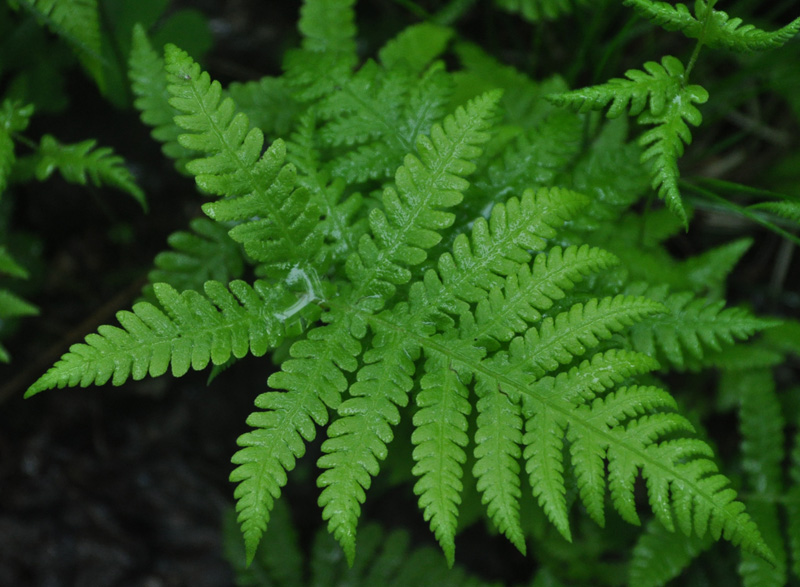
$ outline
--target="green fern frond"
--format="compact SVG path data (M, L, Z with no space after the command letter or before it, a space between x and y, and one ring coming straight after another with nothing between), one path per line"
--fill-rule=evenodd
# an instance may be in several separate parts
M650 165L652 172L652 187L686 226L687 220L678 188L679 172L677 162L684 151L684 143L691 144L691 132L686 122L698 127L702 120L701 112L693 105L705 103L709 97L707 91L699 85L685 85L685 68L679 60L671 56L665 56L660 64L649 62L644 66L647 73L637 70L630 70L626 73L627 79L614 79L604 84L561 94L549 95L548 99L555 104L568 106L580 112L602 109L611 103L607 115L612 118L620 115L627 110L631 116L638 116L637 123L656 126L640 136L639 143L645 150L641 156L641 162Z
M454 33L452 29L435 24L426 22L407 27L394 38L387 42L379 52L379 60L387 71L396 68L405 68L415 73L422 73L433 60L437 58L443 53Z
M373 62L368 62L355 75L319 104L316 109L321 119L328 121L321 127L319 135L323 142L335 148L345 146L344 153L333 158L330 165L332 175L345 178L349 182L361 182L367 179L382 179L390 177L406 153L410 152L418 135L428 133L433 123L441 119L446 114L451 87L441 64L434 64L418 77L405 68L383 69Z
M422 263L428 257L425 251L441 241L440 231L453 224L454 215L440 210L460 203L469 184L464 178L475 170L474 160L482 153L480 146L489 139L488 133L501 92L491 92L474 99L444 119L443 124L432 126L430 137L421 134L416 141L417 156L408 154L395 176L396 187L386 187L381 195L385 211L375 209L370 213L369 221L374 240L365 236L360 241L358 254L350 257L346 266L348 277L360 289L380 287L382 297L392 295L394 284L406 283L411 277L406 267Z
M153 48L143 28L137 24L133 30L131 51L129 59L129 77L134 98L134 106L139 110L142 122L151 127L151 136L162 144L162 152L173 161L178 170L185 173L185 164L192 156L192 151L178 143L178 138L182 131L175 123L174 118L179 112L169 104L170 95L167 89L167 78L165 73L163 60Z
M355 543L355 528L364 494L378 470L378 461L386 457L386 445L393 438L391 428L399 421L396 406L404 406L413 384L414 360L419 354L421 344L408 338L403 332L431 335L436 332L435 323L442 332L453 322L447 315L457 315L467 309L466 301L490 300L490 289L493 285L494 305L503 309L496 313L479 308L478 315L486 315L481 332L471 332L469 336L492 337L506 340L528 324L522 318L534 320L557 299L564 296L564 290L589 273L603 269L613 263L613 257L601 251L584 247L562 251L558 248L537 257L532 272L522 265L513 273L518 264L530 259L529 251L543 248L554 229L586 202L579 194L555 189L525 192L521 200L513 199L493 209L489 222L479 217L473 228L471 244L464 234L456 239L452 254L443 255L439 262L439 274L429 269L423 281L413 284L409 296L410 303L400 303L380 316L380 322L372 326L375 333L370 348L364 355L365 366L359 371L358 380L350 389L351 398L339 407L340 418L329 429L329 438L321 449L326 453L317 464L325 470L318 482L324 489L320 498L329 527L341 542L348 556L352 556ZM495 288L505 283L508 289L505 296ZM436 512L448 508L436 503ZM450 533L442 533L442 540L449 540Z
M780 201L778 202L767 202L753 205L748 208L753 209L764 210L778 216L794 222L800 224L800 202L788 201Z
M495 0L496 4L506 11L514 13L519 13L527 20L531 22L537 22L543 20L552 20L564 15L572 13L576 5L586 4L586 0Z
M667 584L671 580L677 578L691 562L703 552L709 549L713 543L710 536L699 538L695 536L685 536L666 530L662 524L655 520L651 520L646 526L644 530L633 549L631 562L629 567L628 584L637 587L660 587Z
M94 79L101 91L105 89L106 83L102 53L98 6L97 0L17 0L21 6L35 14L42 21L56 34L63 38L75 48L82 64Z
M179 291L190 289L201 291L205 283L210 280L226 283L242 276L244 269L243 255L239 246L228 234L229 227L224 224L214 222L206 218L195 218L190 223L191 232L181 231L171 234L168 239L171 250L159 253L154 260L155 268L148 273L148 283L167 283Z
M737 339L742 340L761 330L777 325L777 321L756 318L743 308L725 308L725 302L706 299L687 292L669 294L665 288L653 288L645 292L649 297L663 302L667 309L666 313L652 317L632 328L631 341L636 350L657 358L679 370L702 363L705 356L709 351L720 351L724 346L733 345ZM628 292L635 293L645 293L642 287L633 285Z
M776 557L770 563L753 554L743 553L739 567L739 573L747 587L785 585L787 580L787 562L778 509L778 496L783 494L784 427L783 408L776 393L774 377L769 369L743 370L738 369L724 373L720 385L722 393L735 395L739 399L742 463L747 488L759 498L749 500L748 511L758 525L766 542Z
M206 192L228 198L204 205L204 212L218 222L237 221L242 222L230 232L232 238L243 244L247 253L264 267L270 276L282 278L294 268L314 264L322 243L322 235L315 229L319 218L319 212L311 202L308 192L302 188L294 189L297 174L292 166L285 165L285 144L278 139L262 156L263 134L258 128L250 128L246 115L236 112L231 98L221 99L221 87L217 81L213 82L187 54L172 46L166 46L166 66L169 76L170 104L182 113L174 119L177 124L193 134L180 134L179 141L182 145L205 155L187 163L186 169L196 176L197 185Z
M163 374L170 368L174 376L184 375L189 369L202 370L210 363L220 365L232 357L240 358L249 353L260 357L280 342L284 326L279 313L295 300L283 287L270 286L263 282L257 282L252 286L240 281L231 282L228 287L211 280L205 284L205 296L193 290L180 293L167 284L156 284L153 292L166 313L148 302L135 303L132 312L123 311L116 314L121 327L101 326L96 334L87 335L85 343L73 345L65 355L27 390L26 397L54 387L100 385L110 381L115 385L120 385L129 379L139 380L147 376L155 377Z
M681 89L660 115L649 112L643 112L638 119L639 124L650 124L656 126L640 136L639 143L645 150L642 156L642 162L650 164L652 177L652 187L657 191L660 198L664 200L670 210L680 218L686 227L688 223L678 187L679 173L677 162L684 152L684 143L691 144L691 132L686 122L698 127L703 117L693 103L703 104L708 100L708 94L701 86L689 86Z
M303 36L302 49L288 50L284 58L285 78L290 88L294 89L294 97L302 101L310 101L329 94L339 85L346 80L357 61L355 41L355 17L353 7L355 0L311 0L304 3L301 9L298 27Z
M310 51L350 56L355 60L355 38L356 30L354 8L355 0L311 0L304 3L300 11L300 19L297 27L303 36L303 48Z
M668 106L681 92L685 71L682 63L676 57L664 56L660 64L652 61L644 63L644 71L633 69L625 73L626 79L614 78L603 84L560 94L547 95L547 99L556 105L567 106L579 112L587 112L591 110L602 110L611 103L606 115L610 118L616 118L627 111L630 116L637 116L646 110L655 115L663 114ZM691 93L700 93L700 86L689 86Z
M713 9L709 10L708 1L698 0L695 4L693 16L685 4L679 3L674 6L665 2L650 0L623 0L624 4L633 8L638 14L669 31L682 31L687 37L700 40L704 44L713 48L723 48L741 51L753 51L779 47L792 38L800 29L800 17L777 31L769 32L759 29L751 24L744 24L741 18L731 18L726 12Z
M96 186L112 186L129 194L146 210L146 201L144 192L139 188L130 172L124 165L124 160L108 147L95 148L97 142L92 139L70 145L61 143L52 136L46 134L41 139L37 153L33 156L36 178L42 181L50 177L57 169L66 181L86 186L88 179Z
M710 16L707 2L700 0L695 4L695 12L702 25L696 32L690 29L686 31L688 37L701 39L705 45L716 48L723 48L741 51L753 51L774 48L782 46L800 31L800 18L796 19L787 25L773 32L769 32L759 29L751 24L744 24L741 18L730 18L726 12L710 9Z

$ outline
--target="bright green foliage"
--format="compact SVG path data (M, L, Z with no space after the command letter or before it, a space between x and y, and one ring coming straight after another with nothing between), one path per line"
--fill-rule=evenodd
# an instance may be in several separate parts
M709 9L709 3L703 0L696 0L694 8L694 16L682 2L674 5L665 2L650 0L623 0L624 4L632 7L641 15L669 31L682 31L687 37L695 39L712 48L722 48L743 51L753 51L779 47L793 37L800 29L800 17L775 32L764 31L750 24L744 24L741 18L730 18L726 12Z
M453 30L427 22L405 29L361 65L358 57L353 0L307 0L300 10L301 47L286 53L283 75L232 86L227 92L184 52L168 44L163 63L139 29L135 31L130 74L143 119L211 200L188 232L175 232L151 275L156 304L142 302L73 348L29 390L139 379L171 370L175 375L274 349L276 365L233 458L237 522L244 536L242 582L263 569L278 584L352 582L439 581L438 571L390 535L378 553L379 535L367 525L356 542L363 505L389 478L412 480L420 511L452 567L459 528L482 515L523 554L549 540L548 553L585 534L578 508L599 525L641 524L645 509L655 517L634 553L630 580L655 585L674 577L700 551L722 537L746 550L747 576L760 577L770 563L786 559L774 531L775 511L756 507L753 521L717 464L710 442L651 373L729 366L752 347L750 368L769 369L792 350L789 333L737 347L736 343L778 323L724 304L724 285L729 271L752 243L744 238L686 260L676 260L663 243L689 223L678 190L678 160L708 96L701 86L689 85L683 63L670 55L607 83L570 93L558 76L538 83L463 41L454 48L464 68L451 74L444 63ZM351 571L327 567L319 554L301 579L302 560L278 502L289 476L321 430L317 500L330 536L322 554L342 551ZM754 461L769 439L745 426L753 462L746 475L775 477L778 460ZM575 3L529 2L514 5L536 20L556 17ZM627 123L584 113L609 107L608 118L627 114L649 127L636 143L627 140ZM688 10L647 2L667 28L692 17ZM655 541L675 529L692 537L688 551L672 538L662 559L656 558ZM672 210L640 211L649 183ZM556 564L543 567L539 581L560 576ZM274 531L286 541L269 548ZM237 279L255 274L253 286Z
M579 0L576 3L571 0L495 0L495 3L502 8L510 12L519 13L527 20L533 22L537 22L541 20L551 20L566 14L573 12L575 4L584 4L587 0Z
M273 309L286 307L286 292L257 281L253 287L241 281L232 281L228 288L218 282L210 281L205 284L205 296L191 289L180 294L168 284L156 284L153 289L157 300L166 312L147 302L135 304L132 312L122 311L116 315L121 327L105 326L87 337L85 344L76 344L43 376L28 389L27 396L52 387L102 385L110 380L116 386L131 378L135 380L163 374L170 368L174 376L184 375L189 369L202 370L209 364L221 365L233 357L240 358L249 352L259 357L281 341L283 325Z
M102 90L105 86L105 76L101 45L98 7L97 0L15 0L20 6L33 12L53 31L72 45L84 66Z
M691 144L691 132L686 122L698 127L703 118L694 104L704 104L708 98L707 90L697 85L686 85L684 65L673 56L664 56L662 63L648 62L644 65L645 71L633 70L626 72L627 79L613 79L604 84L570 92L548 96L553 103L568 106L580 112L605 108L610 103L607 116L611 118L619 116L627 111L630 116L637 116L640 124L656 125L640 137L639 144L645 149L641 156L641 161L651 166L652 186L675 214L688 226L678 187L679 172L677 162L684 152L684 143Z
M114 154L111 148L105 147L96 148L96 141L91 139L70 145L62 144L51 135L43 135L38 150L28 163L33 166L35 175L38 180L43 181L52 175L57 169L65 180L85 186L89 179L96 186L113 186L129 194L146 208L145 194L135 182L134 178L125 166L122 158Z

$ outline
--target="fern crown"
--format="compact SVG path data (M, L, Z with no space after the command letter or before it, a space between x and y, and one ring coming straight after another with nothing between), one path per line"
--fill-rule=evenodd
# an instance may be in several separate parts
M251 561L285 484L309 445L323 431L317 481L322 516L352 565L362 505L381 470L399 468L393 448L406 440L411 456L410 476L419 507L451 566L466 487L474 488L491 523L524 554L529 537L520 512L536 507L565 540L571 540L574 502L602 527L610 509L632 524L641 524L638 477L653 517L668 531L729 541L770 562L773 554L716 462L712 450L653 373L705 367L741 340L776 324L714 298L725 277L712 268L735 263L745 246L696 260L691 273L676 264L644 282L623 248L604 247L603 225L622 239L643 233L640 217L628 210L644 190L641 171L677 218L656 215L665 237L688 220L680 198L677 165L709 94L701 86L688 84L689 68L671 55L598 86L569 92L558 78L537 84L462 43L455 50L466 67L457 74L447 72L440 58L454 34L433 23L411 26L358 68L352 0L308 0L300 13L301 46L286 55L283 75L225 89L177 46L157 54L140 28L134 36L130 75L143 120L182 170L192 176L206 200L203 217L170 239L172 250L158 256L146 298L70 350L27 391L29 396L54 387L112 383L224 366L241 357L272 352L281 363L257 398L232 461L238 523ZM714 47L761 48L784 42L800 21L768 35L698 1L693 16L685 6L638 0L624 2L652 21ZM610 118L631 115L648 128L636 143L628 143L619 120L601 128L587 154L582 113L606 108ZM613 175L625 189L609 190L602 175Z

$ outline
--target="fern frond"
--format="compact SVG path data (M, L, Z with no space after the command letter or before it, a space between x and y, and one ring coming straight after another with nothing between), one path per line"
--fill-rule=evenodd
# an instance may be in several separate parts
M303 3L300 13L298 28L303 36L303 48L310 51L350 56L355 60L355 36L356 32L354 6L356 0L310 0Z
M548 101L560 106L567 106L579 112L603 109L611 103L606 115L610 118L616 118L627 111L630 116L637 116L647 109L654 115L662 114L680 92L684 77L685 70L682 63L674 57L668 55L663 57L661 64L651 61L644 64L644 71L632 69L625 73L626 79L614 78L603 84L575 90L561 94L552 94L547 96ZM692 93L700 93L700 86L689 86Z
M800 202L788 201L779 201L777 202L766 202L750 206L749 208L752 209L764 210L771 213L794 222L800 224Z
M726 12L710 9L710 15L707 1L699 0L695 6L696 17L704 25L695 32L690 29L686 31L687 36L700 39L708 46L716 48L723 48L745 52L775 48L782 46L800 31L800 18L796 19L782 28L772 32L761 30L751 24L744 24L741 18L731 18Z
M319 211L311 204L308 192L304 188L294 189L296 174L293 167L284 165L285 147L282 141L276 141L262 156L263 134L258 128L250 128L246 115L236 112L231 98L221 99L221 85L211 79L186 53L172 46L166 46L166 66L169 76L170 104L183 114L174 118L177 124L192 133L179 135L180 144L206 155L188 162L186 169L196 176L197 185L206 192L227 197L223 200L206 204L203 209L214 221L241 221L231 232L231 237L244 245L246 252L265 267L271 277L284 277L292 268L313 265L322 242L322 235L315 229L319 218Z
M649 297L663 302L667 309L666 313L648 318L645 322L632 327L631 340L634 349L657 358L679 370L685 369L690 361L701 362L708 351L720 351L724 345L732 345L737 340L746 339L754 333L778 324L778 322L754 317L747 310L740 308L725 308L725 301L712 301L687 292L670 294L664 289L653 288L645 292ZM633 286L628 290L632 293L644 293L643 287Z
M185 165L192 155L192 151L183 146L177 140L182 131L175 123L174 118L179 112L169 104L170 95L167 89L167 78L165 73L163 60L153 48L143 28L138 23L133 30L131 51L129 59L129 77L134 98L134 106L139 110L142 122L151 127L151 136L162 144L162 151L166 156L174 161L177 169L185 174Z
M753 51L779 47L792 38L800 29L800 17L777 31L769 32L759 29L751 24L744 24L741 18L732 18L724 11L709 9L707 1L700 0L695 3L695 16L692 15L686 5L679 3L673 6L665 2L650 0L623 0L624 4L633 8L638 13L658 26L670 31L682 31L687 37L701 40L706 45L713 48L723 48L741 51Z
M734 394L739 399L739 415L741 436L742 468L744 472L747 486L759 499L749 500L748 511L758 525L766 542L776 556L772 564L752 554L743 553L738 570L746 587L786 585L787 566L784 542L780 525L777 498L783 494L784 427L783 408L776 393L775 382L770 369L759 369L743 371L738 369L723 374L720 386L723 393Z
M170 366L173 376L181 376L190 369L202 370L210 363L220 365L232 357L240 358L249 353L260 357L280 342L284 327L279 315L292 300L283 287L270 286L263 282L257 282L252 286L240 281L234 281L227 287L211 280L205 284L205 296L193 290L180 293L167 284L156 284L153 292L166 313L148 302L135 303L132 312L122 311L116 315L121 327L101 326L96 334L87 335L85 343L72 345L65 355L27 390L26 397L54 387L100 385L110 381L115 385L120 385L129 379L139 380L147 376L155 377L164 374Z
M228 227L224 224L216 223L206 218L195 218L190 223L191 232L181 231L171 234L168 239L171 250L159 253L154 260L155 268L148 273L148 283L167 283L179 291L190 289L201 291L205 283L210 280L226 283L242 276L244 265L240 246L228 236Z
M349 80L317 107L320 117L328 121L320 131L321 140L335 147L343 145L349 146L343 154L333 158L330 164L331 174L345 178L349 182L360 182L370 178L379 179L390 177L406 153L411 152L417 135L429 133L432 124L443 117L450 95L450 84L441 64L434 64L418 78L406 68L383 70L373 62L369 62Z
M495 3L503 9L513 13L519 13L527 20L531 22L537 22L543 20L552 20L564 15L572 13L575 6L587 3L585 0L495 0Z
M678 189L679 172L677 162L684 151L684 143L691 144L691 132L686 122L698 127L702 120L701 112L693 105L705 103L709 97L707 91L699 85L685 85L685 68L679 60L671 56L665 56L660 64L649 62L644 66L647 73L637 70L630 70L626 73L627 79L612 79L608 83L561 94L548 95L548 99L555 104L568 106L580 112L605 108L611 102L607 115L612 118L620 115L627 110L631 116L637 115L639 124L656 125L640 137L639 143L645 150L641 156L641 161L650 165L652 172L652 186L674 214L687 226L687 220Z
M660 587L667 584L671 580L678 577L691 562L703 552L709 549L713 543L711 536L700 538L693 536L685 536L668 531L656 520L651 520L646 526L644 530L633 549L628 575L628 584L637 587Z
M41 139L38 150L34 157L36 178L42 181L50 177L54 171L58 170L66 181L86 186L88 179L96 186L111 186L130 194L142 207L146 208L145 194L137 185L132 175L124 165L123 159L107 147L95 148L97 142L92 139L71 145L62 143L47 133Z
M325 470L318 478L317 485L323 489L318 502L323 509L323 519L328 520L328 530L342 546L351 565L355 555L355 531L360 513L360 505L365 499L365 491L371 486L371 478L377 476L380 466L378 462L386 458L388 445L394 437L392 430L400 421L399 407L408 405L408 394L413 385L414 362L419 354L418 346L378 334L372 342L372 347L364 356L365 365L359 370L357 380L349 389L350 397L339 406L338 412L341 417L329 426L327 432L328 438L322 445L323 456L318 460L318 467Z
M294 89L294 97L302 101L310 101L329 94L339 85L348 79L350 73L357 61L355 42L355 17L353 7L355 0L312 0L304 3L301 9L298 27L303 36L302 49L290 50L284 55L284 64L285 78L290 88Z
M101 40L97 0L18 0L19 4L36 15L38 19L42 20L53 32L61 37L74 47L82 64L94 79L101 91L105 89L106 82L101 47Z
M642 162L651 164L652 186L670 209L674 213L687 225L687 218L682 203L678 187L679 173L677 162L684 152L684 143L691 144L691 132L686 122L698 127L703 117L693 103L703 104L708 100L708 93L701 86L689 86L682 89L667 106L662 114L643 112L637 120L641 124L657 125L643 134L638 141L645 150L642 156Z
M443 53L454 33L452 29L431 23L427 22L409 26L388 42L379 51L379 60L388 71L395 68L405 68L415 73L422 73L431 62Z

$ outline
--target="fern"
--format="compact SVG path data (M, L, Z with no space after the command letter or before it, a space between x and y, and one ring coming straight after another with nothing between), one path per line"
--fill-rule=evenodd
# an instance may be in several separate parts
M362 523L362 508L382 472L413 482L418 507L452 568L459 526L483 516L523 554L549 539L561 545L577 538L575 504L596 524L643 523L643 509L652 512L630 568L630 578L657 584L674 576L712 542L724 538L742 549L744 575L758 578L785 567L786 553L776 536L776 509L749 504L750 517L688 411L651 374L735 365L745 352L751 369L770 369L789 353L787 335L735 344L779 323L724 304L724 279L751 243L746 238L679 262L662 244L689 222L678 189L678 163L708 95L700 85L690 85L683 62L668 56L605 84L569 92L557 76L537 83L465 42L454 46L464 68L448 73L446 52L454 31L431 23L411 26L359 66L353 0L308 0L300 12L301 47L286 53L283 75L225 89L180 49L167 44L163 62L138 28L131 57L131 78L143 120L209 199L188 232L176 232L150 275L154 299L117 314L119 326L105 326L71 349L27 391L28 396L53 387L113 383L228 364L232 359L272 352L277 364L232 458L236 519L244 538L245 578L264 568L282 584L300 583L301 557L290 535L273 553L265 544L289 522L278 501L292 471L322 430L317 482L323 519L352 569L335 576L383 584L406 551L399 538L385 538L383 555L376 555L380 535ZM748 483L773 483L781 470L769 435L779 435L779 422L763 433L747 423ZM664 27L692 34L694 22L710 23L721 16L650 2L628 2ZM701 42L722 47L722 35L753 40L756 33L729 20ZM637 142L627 142L627 123L582 114L607 108L609 117L634 116L648 128ZM651 184L670 208L642 216L634 209L647 189L647 170ZM574 4L526 2L531 18L553 18ZM663 561L656 556L654 543L678 529L690 543L671 538ZM318 559L308 579L334 581ZM552 532L531 530L530 514L548 522ZM544 565L540 581L559 575L555 565ZM279 572L276 556L286 556L287 573Z
M182 375L190 369L202 370L210 363L221 366L232 357L240 358L249 353L259 356L280 343L283 325L279 316L265 312L265 308L286 308L286 291L258 282L252 287L241 281L231 282L229 288L211 280L205 284L205 296L192 290L180 293L167 284L156 284L153 292L166 313L146 301L135 305L132 312L119 312L117 318L122 328L106 325L87 338L85 344L77 344L27 391L28 396L52 387L102 385L110 380L115 385L120 385L130 378L135 380L164 374L169 368L174 377Z
M773 32L764 31L751 24L744 24L741 18L730 18L726 12L715 10L711 7L716 3L702 0L695 3L694 17L684 4L671 5L665 2L649 0L623 0L624 4L632 7L641 15L669 31L682 31L687 37L697 39L709 47L731 49L741 51L752 51L780 47L800 31L800 17L778 30Z
M81 185L86 185L89 178L95 186L108 185L124 191L132 196L142 207L147 208L144 192L137 185L132 175L124 165L123 159L113 153L112 149L105 147L96 148L96 141L92 139L71 145L62 144L51 135L44 135L41 140L38 151L26 164L35 167L35 177L41 181L47 180L57 169L65 180Z
M694 104L704 104L708 98L707 90L697 85L685 86L685 70L683 64L675 57L665 56L660 64L650 61L644 65L645 72L630 69L626 74L627 79L613 79L605 84L562 94L551 95L547 98L556 104L569 106L580 112L604 108L611 102L607 115L612 119L627 111L632 116L638 116L638 123L656 125L641 136L638 143L645 149L641 156L642 162L651 165L652 186L675 214L687 225L687 220L678 188L679 171L676 163L684 151L684 143L691 144L691 132L686 122L698 127L703 118Z

